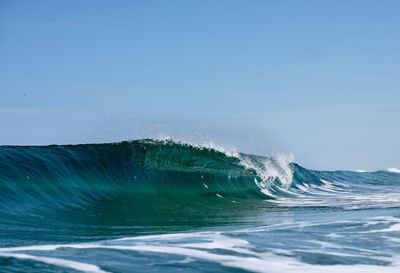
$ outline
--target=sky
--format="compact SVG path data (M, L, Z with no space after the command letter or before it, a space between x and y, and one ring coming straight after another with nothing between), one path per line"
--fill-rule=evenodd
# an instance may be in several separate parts
M0 145L34 145L107 142L150 137L171 137L193 142L211 142L246 152L266 155L280 151L293 153L297 162L306 167L318 169L360 169L373 170L400 166L400 1L381 0L343 1L284 0L280 1L190 0L172 1L99 1L95 0L41 1L0 0Z

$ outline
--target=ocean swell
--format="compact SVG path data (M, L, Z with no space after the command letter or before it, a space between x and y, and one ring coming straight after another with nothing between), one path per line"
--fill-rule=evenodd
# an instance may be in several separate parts
M258 156L239 153L229 153L215 147L194 145L170 140L155 140L148 139L107 144L57 145L45 146L0 146L0 206L3 217L11 215L45 215L49 217L53 214L59 218L60 212L75 212L74 220L83 215L97 219L107 215L121 215L120 223L130 219L134 221L149 219L181 217L194 216L205 217L225 215L267 206L342 206L353 207L348 203L366 206L387 204L387 200L378 200L368 197L368 192L380 196L376 186L383 184L395 184L399 179L399 174L392 172L363 173L344 171L329 172L308 170L293 162L293 156L281 154L273 157ZM399 199L396 191L389 204L396 206Z

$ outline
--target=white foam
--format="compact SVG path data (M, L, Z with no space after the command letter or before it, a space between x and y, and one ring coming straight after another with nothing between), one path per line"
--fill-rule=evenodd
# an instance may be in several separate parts
M396 168L387 168L387 171L390 172L396 173L400 173L400 169Z
M242 166L248 169L254 170L261 179L261 184L259 180L255 183L263 189L267 189L270 183L277 179L278 179L281 184L284 188L289 188L292 182L293 176L293 170L290 165L294 160L293 154L279 153L270 158L258 158L256 162L250 157L242 154L239 158L241 162Z
M260 273L273 273L290 272L294 271L299 272L330 272L353 273L375 272L390 273L398 272L399 266L354 265L330 265L330 266L306 264L299 261L293 258L285 257L271 253L257 253L249 251L246 253L256 255L253 257L246 257L229 255L215 254L203 250L195 249L196 245L190 247L158 245L135 245L131 246L123 245L107 245L93 244L92 246L86 245L86 248L95 248L119 250L124 251L147 252L180 255L186 257L216 262L224 266ZM3 255L24 259L30 259L45 262L51 264L78 270L82 272L99 273L104 273L106 272L95 266L91 268L91 265L58 259L41 257L23 254L13 253L6 253ZM70 245L76 247L77 245Z
M270 253L262 253L248 252L256 257L245 257L229 255L216 254L201 250L188 247L176 246L154 245L148 245L135 245L131 246L121 245L114 246L106 245L93 245L93 248L111 249L115 250L159 253L179 255L196 259L205 260L218 263L224 266L260 273L276 273L296 271L297 272L330 272L353 273L374 272L391 273L398 272L399 268L398 266L387 266L365 265L332 265L328 266L320 265L315 265L303 263L293 258L285 257Z
M89 273L110 273L110 272L102 270L101 268L95 265L90 264L86 263L72 261L64 259L38 256L19 253L14 253L10 252L2 253L0 251L0 256L7 257L11 257L19 259L23 259L32 260L56 266L61 267L72 269L82 272Z
M332 232L334 233L328 233L330 234L326 235L326 237L335 239L338 238L344 237L342 236L344 235L339 235L339 234Z
M384 230L382 231L391 232L400 232L400 223L396 223L398 224L395 224Z
M391 232L400 232L400 223L396 223L394 224L393 224L387 228L374 230L366 231L362 233L374 233Z
M122 238L115 240L100 242L72 244L44 245L9 248L0 248L0 256L14 257L21 259L28 259L77 270L82 272L95 273L105 273L107 272L94 265L56 258L30 255L22 253L16 253L22 251L54 251L61 248L88 249L105 249L125 251L143 252L180 255L184 257L186 262L190 262L194 259L198 259L218 263L224 266L259 273L298 272L296 273L323 272L359 273L370 272L392 273L399 272L400 266L393 257L385 257L386 261L393 263L388 266L358 264L348 265L317 265L304 263L296 259L292 254L290 250L284 250L277 249L267 252L263 252L254 251L248 241L241 239L224 235L219 232L200 232L198 233L185 233L131 237ZM315 241L323 248L327 250L323 253L339 256L353 256L355 255L331 251L341 246L327 242ZM227 250L231 253L244 254L247 256L231 254L217 254L209 250L220 249ZM195 242L187 243L183 243L182 238L186 241L196 238ZM317 248L313 253L319 253ZM279 226L283 227L281 223L275 226Z

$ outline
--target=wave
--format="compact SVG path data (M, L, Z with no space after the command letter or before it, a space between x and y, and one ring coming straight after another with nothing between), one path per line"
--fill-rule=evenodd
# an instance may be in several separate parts
M396 168L387 168L387 170L385 171L396 173L400 173L400 169Z
M24 200L30 203L46 201L60 206L64 203L73 201L77 204L104 195L116 194L121 195L149 195L176 194L205 195L240 197L268 198L265 189L275 183L288 187L292 179L292 167L282 159L278 159L235 153L227 153L212 147L198 146L167 140L140 140L134 141L106 144L68 145L36 146L4 146L0 148L0 183L2 204L14 200Z
M351 202L358 198L356 204L365 201L366 192L379 194L379 185L398 185L399 175L394 172L363 173L346 171L317 171L306 169L293 162L293 155L279 154L272 157L252 155L224 150L214 145L200 146L169 140L157 140L146 139L105 144L60 145L42 146L0 146L0 214L15 215L59 215L60 211L77 212L73 219L81 217L83 210L85 217L92 216L97 219L99 215L121 215L121 223L129 214L134 220L156 218L161 215L167 217L187 213L209 217L210 212L218 216L240 210L252 210L256 207L276 205L315 206L333 206L341 203L337 201L339 195L345 197L342 205L350 207ZM400 200L396 195L390 203L394 204Z
M23 271L34 263L39 271L47 270L47 266L87 272L110 272L125 266L127 271L140 270L146 265L156 266L183 256L185 261L199 260L199 267L209 262L223 267L257 272L273 259L276 271L288 270L319 271L323 269L355 271L360 269L393 272L397 267L385 267L398 258L391 242L399 224L398 211L400 200L400 173L386 171L368 172L310 170L295 163L291 154L279 154L267 157L230 151L214 145L199 146L171 140L157 140L145 139L118 143L100 144L36 146L0 146L0 262L6 272ZM331 264L318 265L312 262L321 258ZM128 250L139 254L128 258ZM357 244L357 248L349 247L354 242L368 242ZM382 249L389 250L377 258L376 253L382 253Z

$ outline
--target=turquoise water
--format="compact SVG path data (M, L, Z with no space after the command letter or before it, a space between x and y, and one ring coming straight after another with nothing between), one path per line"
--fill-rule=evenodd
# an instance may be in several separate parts
M400 175L397 170L372 172L328 171L309 170L293 162L289 155L266 157L224 151L219 148L197 146L172 141L141 140L121 143L55 146L0 146L0 272L231 272L400 272Z

